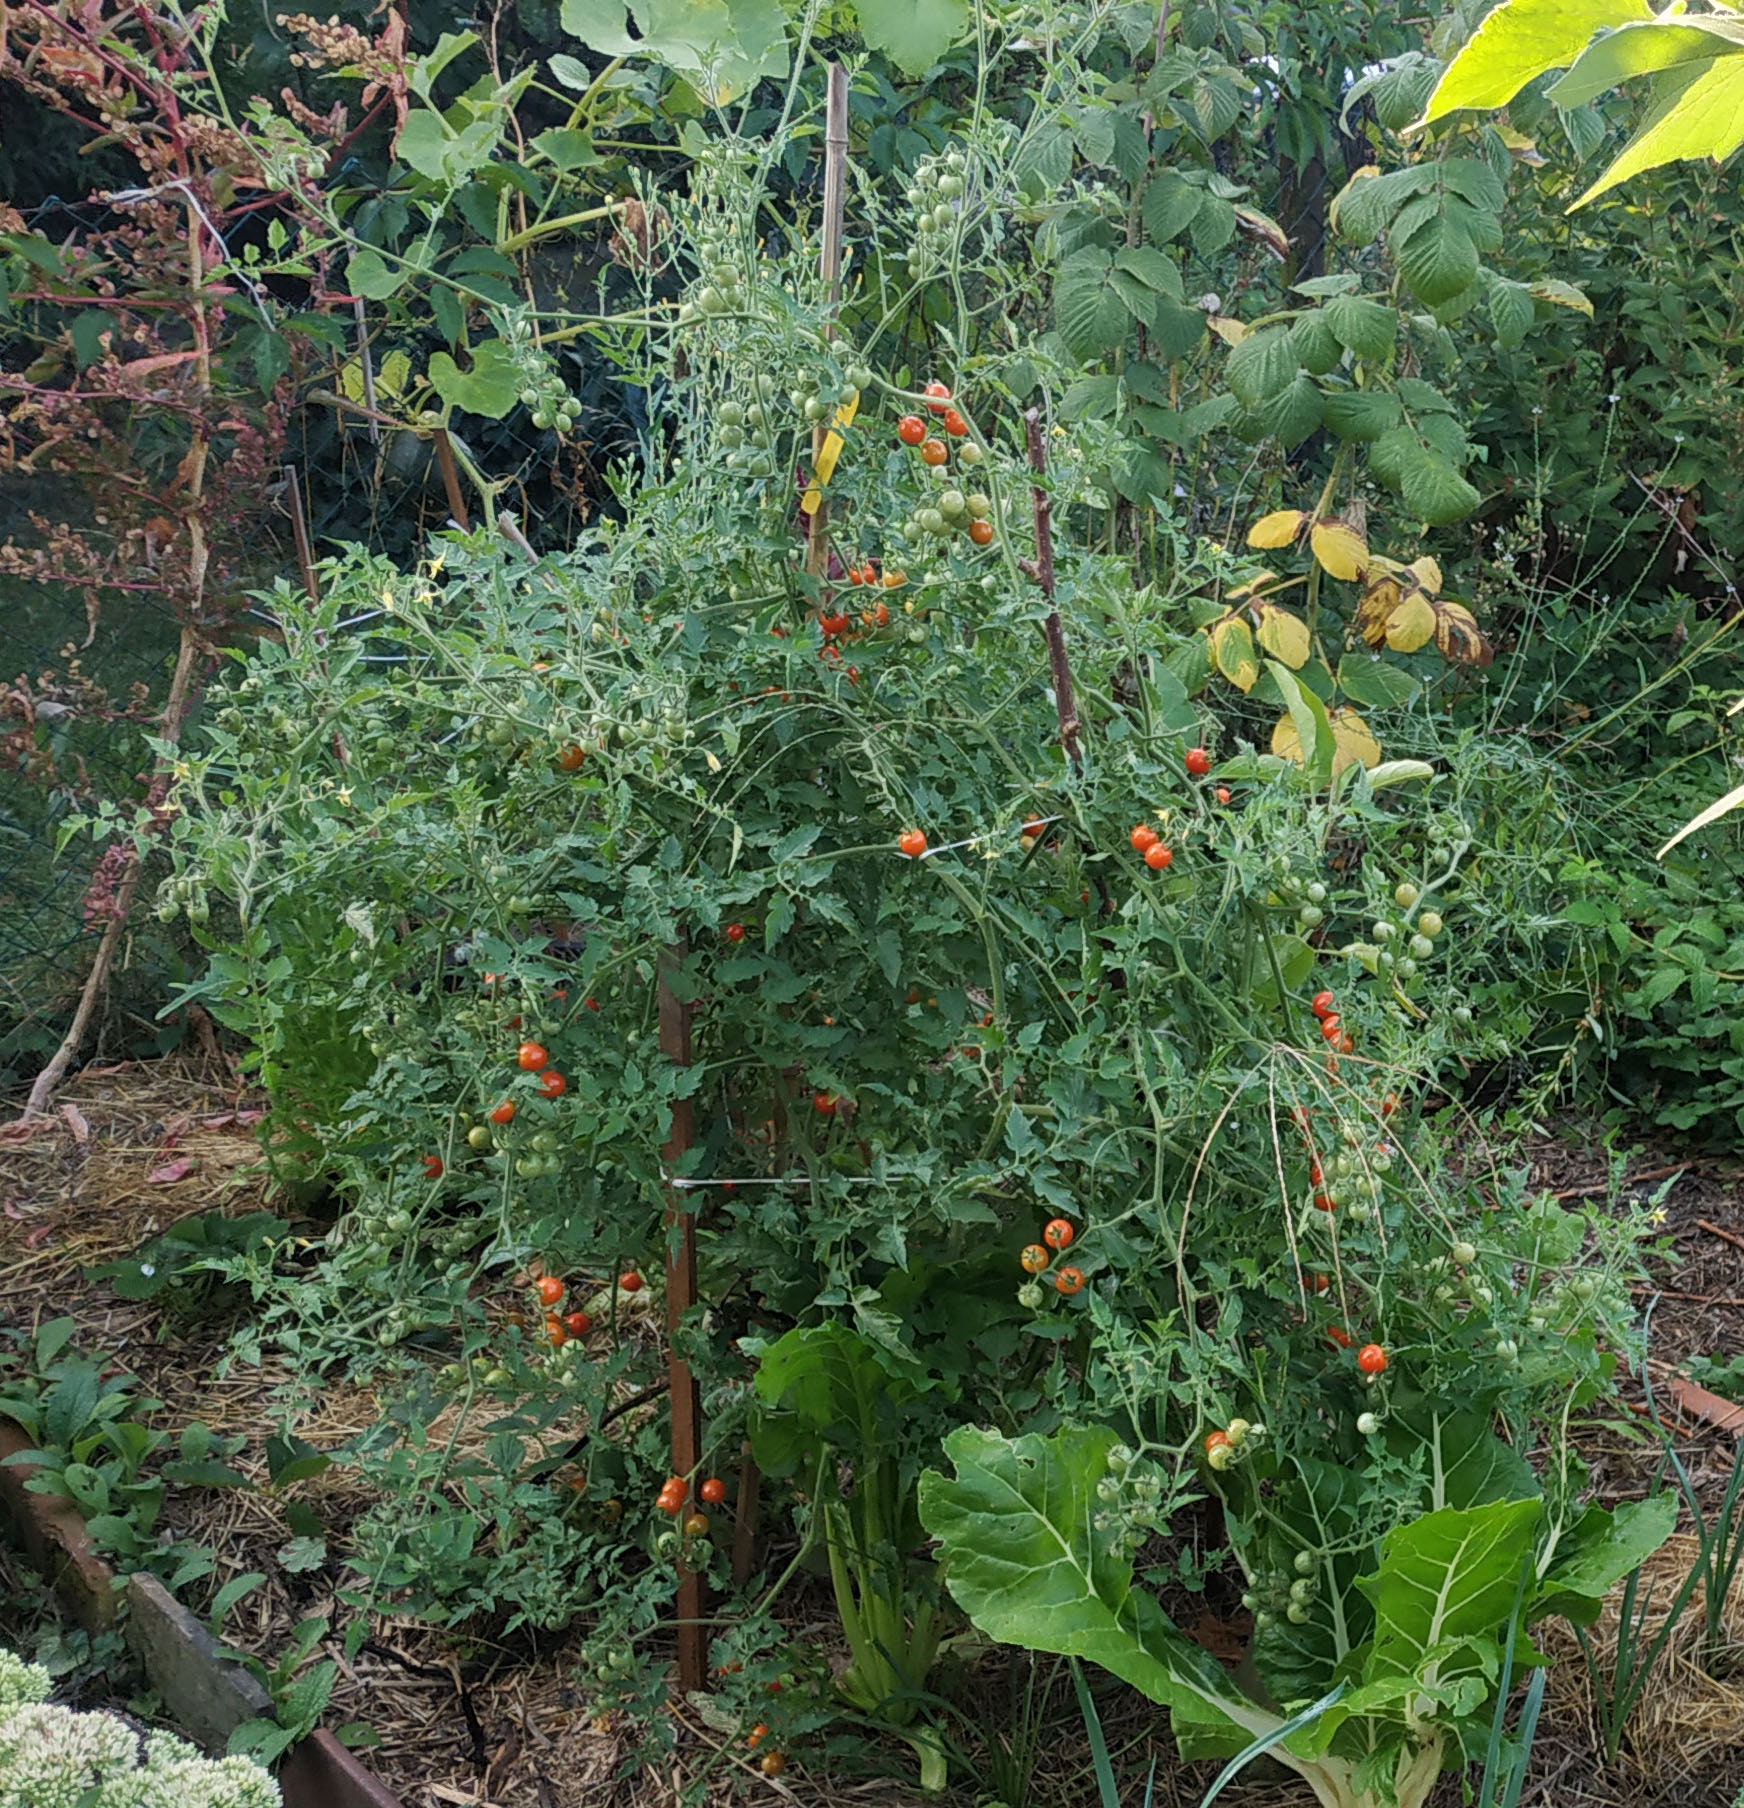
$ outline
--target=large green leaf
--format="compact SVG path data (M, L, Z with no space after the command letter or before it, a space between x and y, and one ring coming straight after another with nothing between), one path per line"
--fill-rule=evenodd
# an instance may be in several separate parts
M1358 1581L1377 1611L1373 1645L1364 1673L1364 1683L1407 1679L1416 1689L1470 1674L1485 1644L1497 1643L1513 1618L1522 1568L1530 1556L1543 1503L1530 1499L1491 1502L1468 1510L1447 1508L1424 1515L1387 1533L1376 1573Z
M1335 736L1325 705L1282 662L1267 660L1267 667L1278 687L1295 728L1302 753L1305 774L1310 789L1320 789L1330 782L1337 749Z
M1504 0L1486 19L1450 63L1431 96L1424 115L1426 123L1458 110L1501 107L1541 73L1572 63L1597 31L1654 18L1647 0Z
M1613 1512L1592 1504L1563 1536L1528 1611L1528 1621L1557 1614L1583 1625L1596 1619L1602 1600L1612 1586L1661 1546L1675 1528L1678 1501L1672 1493L1663 1493L1638 1501L1624 1502Z
M1386 707L1406 705L1413 700L1419 688L1418 682L1410 673L1371 654L1352 651L1344 654L1339 663L1337 675L1340 689L1352 701L1366 707Z
M679 72L710 100L723 105L763 76L781 76L787 69L786 19L777 0L562 0L561 20L564 31L606 56L648 58Z
M1160 245L1173 239L1191 224L1205 199L1205 191L1188 183L1175 171L1163 168L1147 186L1142 206L1141 215L1146 234L1154 245Z
M1388 356L1393 348L1397 327L1397 312L1389 305L1358 295L1337 295L1329 301L1325 310L1328 325L1340 344L1365 361L1376 362Z
M1402 417L1399 401L1394 395L1383 391L1328 391L1323 398L1323 420L1328 430L1341 439L1372 442L1400 424Z
M1389 1451L1402 1461L1417 1459L1427 1479L1425 1509L1470 1508L1500 1500L1529 1498L1539 1491L1532 1468L1516 1450L1495 1435L1484 1413L1433 1401L1421 1401L1390 1415L1386 1432Z
M1666 74L1660 81L1669 90L1615 160L1574 205L1580 207L1640 172L1675 161L1709 158L1719 162L1744 143L1744 59L1729 54L1706 66L1698 64Z
M867 1338L844 1324L834 1322L792 1329L762 1353L754 1383L760 1410L753 1418L752 1435L759 1463L769 1473L786 1474L824 1447L850 1450L862 1461L897 1442L901 1410L912 1401L915 1392L903 1375L881 1358Z
M857 0L863 37L870 48L886 53L907 75L922 76L969 28L973 15L969 0Z
M1420 223L1403 242L1392 246L1399 271L1413 294L1428 307L1438 307L1464 292L1476 281L1479 265L1478 250L1463 219L1444 208Z
M1081 362L1099 361L1126 339L1129 321L1128 311L1113 283L1113 266L1107 252L1092 248L1073 253L1062 263L1054 284L1054 311L1056 328L1067 349Z
M1047 1438L1032 1434L1013 1439L979 1428L960 1428L944 1441L955 1477L928 1470L921 1479L921 1520L942 1546L949 1590L979 1629L998 1641L1095 1662L1172 1711L1176 1735L1201 1756L1219 1748L1228 1756L1280 1725L1280 1719L1243 1696L1215 1660L1182 1637L1148 1593L1133 1587L1132 1566L1095 1524L1102 1510L1096 1494L1116 1434L1103 1428L1070 1428Z
M1581 106L1631 78L1744 50L1744 20L1695 15L1674 23L1631 23L1594 42L1583 52L1564 76L1547 91L1547 98L1566 110Z
M1290 327L1276 324L1250 332L1233 348L1226 366L1226 380L1230 390L1244 407L1251 408L1286 389L1296 376L1299 368Z
M1423 521L1431 525L1446 525L1471 513L1481 501L1480 493L1444 458L1413 441L1401 457L1399 480L1401 494L1408 507Z
M495 420L506 416L516 404L522 378L512 353L501 340L488 340L472 348L470 370L462 372L448 352L433 353L428 366L429 381L447 406Z

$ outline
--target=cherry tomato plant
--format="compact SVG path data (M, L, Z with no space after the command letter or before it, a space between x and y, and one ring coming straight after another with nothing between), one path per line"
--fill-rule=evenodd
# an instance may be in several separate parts
M876 285L837 307L802 230L785 252L759 241L770 150L730 139L699 153L666 250L692 278L669 318L589 328L650 397L649 466L573 550L534 559L486 524L407 573L355 553L329 562L316 605L285 588L265 600L278 629L238 664L203 745L181 759L169 837L209 966L184 992L246 1037L280 1174L329 1184L344 1206L319 1266L268 1313L309 1379L340 1371L401 1387L419 1431L449 1401L490 1420L500 1543L569 1580L539 1624L578 1610L631 1548L637 1581L594 1613L600 1686L634 1692L622 1644L651 1628L681 1563L728 1587L721 1486L757 1386L759 1438L830 1566L854 1660L839 1696L913 1739L928 1783L943 1781L940 1746L911 1721L950 1610L935 1572L911 1564L920 1471L947 1449L959 1480L935 1478L932 1529L950 1547L988 1536L968 1471L1041 1450L1116 1569L1195 1492L1221 1495L1271 1699L1313 1700L1375 1631L1356 1578L1400 1529L1507 1498L1522 1556L1556 1578L1555 1542L1594 1543L1571 1464L1537 1477L1520 1454L1573 1403L1597 1397L1628 1342L1635 1216L1603 1221L1528 1198L1492 1127L1486 1160L1443 1084L1509 1042L1467 1006L1473 977L1536 955L1507 826L1550 807L1547 768L1399 710L1391 765L1337 761L1325 710L1277 663L1263 708L1196 702L1177 672L1218 560L1181 532L1169 584L1135 594L1126 558L1067 530L1092 495L1095 422L1051 420L1072 372L1048 337L953 362L965 317L922 369L892 350ZM365 1450L400 1490L372 1526L366 1575L439 1611L445 1563L467 1608L486 1583L447 1517L486 1499L470 1458L399 1433ZM658 1421L611 1411L661 1375L668 1211L695 1212L701 1301L678 1334L712 1404L699 1471L665 1478ZM1432 1778L1461 1747L1376 1685L1344 1739L1396 1738L1403 1776ZM1018 151L988 128L943 166L998 221ZM1165 1694L1194 1755L1232 1749L1257 1707ZM800 1356L824 1364L855 1412L780 1430ZM864 196L863 230L885 283L911 224L903 197ZM999 1606L955 1554L945 1576L963 1610L1019 1642L1035 1629ZM552 1474L544 1440L580 1439L583 1487L516 1518ZM1483 1699L1478 1645L1456 1680L1420 1686L1461 1730ZM903 1426L842 1368L876 1363L912 1408ZM1455 1441L1484 1455L1460 1506L1441 1482ZM845 1449L863 1486L837 1500L823 1454ZM1047 432L1008 399L1040 384ZM1267 739L1281 698L1300 758ZM1043 558L1034 492L1060 524Z

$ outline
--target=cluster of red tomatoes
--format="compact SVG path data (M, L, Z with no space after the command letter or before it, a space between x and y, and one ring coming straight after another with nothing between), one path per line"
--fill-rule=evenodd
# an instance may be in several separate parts
M709 1519L698 1509L685 1514L690 1485L683 1476L669 1476L656 1497L656 1510L675 1517L683 1513L682 1530L689 1537L705 1537L709 1530ZM725 1483L717 1477L709 1477L698 1486L698 1498L702 1504L718 1505L725 1500Z
M591 1319L587 1313L579 1309L564 1312L560 1311L567 1291L564 1281L552 1275L540 1275L532 1283L538 1302L544 1313L545 1336L553 1348L561 1348L571 1337L580 1338L591 1329Z
M973 468L985 457L981 446L969 437L968 421L951 403L951 393L947 385L934 379L922 391L928 411L937 417L945 439L931 433L921 415L907 414L898 421L897 436L902 445L916 449L925 465L942 473L950 455L950 442L956 441L960 465ZM914 518L921 530L938 537L961 529L975 546L982 549L992 543L994 536L989 498L979 492L965 497L957 490L945 490L936 505L923 507Z
M535 1074L538 1091L543 1098L554 1101L564 1096L567 1090L567 1081L564 1075L549 1064L549 1055L541 1043L529 1040L521 1043L517 1052L517 1064L522 1071ZM517 1112L513 1099L503 1099L487 1115L490 1123L502 1127L512 1122Z
M1048 1269L1055 1254L1065 1251L1075 1239L1075 1228L1068 1219L1054 1218L1044 1226L1041 1243L1026 1245L1020 1255L1020 1264L1030 1276L1039 1276ZM1054 1272L1053 1283L1057 1292L1066 1296L1074 1295L1085 1286L1085 1276L1080 1268L1066 1264Z
M1343 1024L1337 1009L1334 995L1328 990L1322 990L1311 1000L1311 1008L1319 1023L1321 1037L1335 1052L1347 1054L1354 1049L1354 1036Z

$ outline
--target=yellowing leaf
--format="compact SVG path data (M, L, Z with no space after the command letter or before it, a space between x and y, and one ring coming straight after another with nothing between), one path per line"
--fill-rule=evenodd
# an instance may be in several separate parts
M1431 557L1425 556L1412 562L1408 569L1417 579L1420 587L1434 595L1440 591L1442 583L1442 573L1437 561Z
M382 361L375 378L377 393L396 398L404 393L411 371L411 360L403 350L393 350Z
M1344 522L1335 519L1316 522L1311 531L1310 538L1311 549L1316 560L1327 573L1337 579L1351 581L1358 579L1367 568L1369 555L1367 546L1362 536Z
M1227 593L1228 597L1233 600L1243 599L1250 600L1257 599L1273 586L1279 585L1280 581L1277 574L1267 570L1262 570L1245 583L1231 588Z
M1447 660L1487 667L1494 654L1470 611L1460 604L1448 601L1438 601L1433 606L1434 636L1438 649Z
M1436 612L1429 599L1415 590L1403 598L1385 620L1384 641L1394 651L1408 653L1423 648L1436 633Z
M1258 679L1258 666L1252 635L1246 623L1231 615L1222 619L1211 631L1211 644L1214 659L1218 669L1226 679L1245 694Z
M1593 314L1593 307L1589 298L1576 286L1559 280L1547 279L1531 285L1529 291L1532 297L1556 305L1570 308L1591 318Z
M1261 549L1273 549L1291 545L1295 540L1306 517L1304 512L1299 510L1277 510L1269 513L1259 519L1248 532L1247 545Z
M1311 636L1306 623L1294 614L1275 605L1266 605L1261 608L1255 637L1260 647L1294 671L1307 663L1311 649Z
M1403 589L1396 576L1387 573L1371 577L1358 606L1355 624L1365 644L1376 649L1385 642L1388 621L1402 598Z
M1352 763L1360 763L1367 769L1378 765L1381 759L1380 745L1361 717L1348 708L1329 712L1335 743L1333 770L1334 778Z
M1655 858L1662 860L1667 852L1688 836L1744 804L1744 785L1739 785L1708 806L1688 822L1661 847Z
M1300 735L1294 722L1289 714L1285 714L1276 722L1271 738L1271 751L1277 756L1300 763L1303 757Z
M1232 347L1238 346L1247 335L1248 329L1244 323L1235 319L1212 314L1208 316L1208 323L1212 331Z

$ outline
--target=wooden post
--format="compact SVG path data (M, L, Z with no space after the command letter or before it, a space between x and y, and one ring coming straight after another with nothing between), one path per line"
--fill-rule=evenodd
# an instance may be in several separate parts
M667 1356L671 1426L671 1473L687 1477L697 1474L702 1454L700 1394L697 1383L680 1351L678 1339L682 1318L697 1298L695 1216L685 1203L685 1191L671 1188L665 1213ZM678 1570L677 1631L679 1687L686 1692L703 1688L706 1678L706 1638L703 1576L680 1563ZM691 1063L691 1005L680 1000L671 984L671 975L684 959L685 945L682 936L676 945L661 952L657 999L659 1038L662 1055L679 1067ZM669 1136L661 1151L665 1170L670 1174L690 1147L693 1115L689 1099L673 1100Z
M1075 768L1083 763L1079 742L1081 726L1076 714L1074 690L1059 613L1052 605L1055 593L1055 572L1051 533L1051 500L1045 488L1038 484L1031 486L1036 543L1035 577L1051 605L1044 624L1062 748ZM1024 415L1029 462L1037 477L1045 475L1045 453L1038 410L1031 408Z

